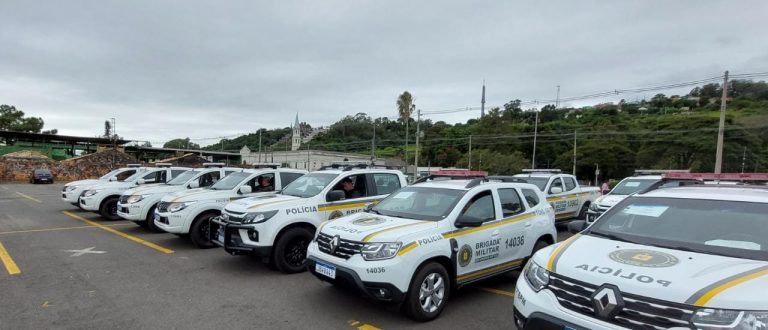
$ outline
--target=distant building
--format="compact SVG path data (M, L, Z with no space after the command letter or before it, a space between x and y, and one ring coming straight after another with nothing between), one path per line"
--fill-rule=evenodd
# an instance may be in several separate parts
M291 168L300 169L311 171L316 170L323 166L344 161L362 163L367 163L371 161L370 156L358 154L316 150L275 151L258 153L253 151L245 145L240 150L242 164L247 165L257 163L279 163ZM397 167L403 166L402 161L397 159L381 158L375 158L374 163L378 165L383 165Z
M300 149L302 141L301 134L301 128L298 117L298 113L297 112L296 116L292 131L292 140L291 149L292 151L296 151Z

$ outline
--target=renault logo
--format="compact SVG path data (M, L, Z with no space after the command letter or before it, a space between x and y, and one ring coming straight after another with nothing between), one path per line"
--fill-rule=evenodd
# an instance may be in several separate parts
M591 298L593 306L596 316L605 319L610 319L617 315L624 307L624 303L619 290L616 286L607 284L597 288Z
M331 254L334 254L339 245L339 241L340 239L339 235L336 235L330 240L329 245L330 250Z

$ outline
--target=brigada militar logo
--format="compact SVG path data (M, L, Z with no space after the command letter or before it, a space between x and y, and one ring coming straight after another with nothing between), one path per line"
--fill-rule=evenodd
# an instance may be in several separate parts
M619 250L611 252L608 257L615 261L621 263L635 266L657 268L674 266L679 262L678 258L670 254L656 251L633 249L626 250Z
M472 248L468 245L464 245L460 248L459 252L458 261L460 266L462 267L466 267L471 262L473 254Z
M384 223L385 219L384 218L376 217L365 217L353 221L353 224L363 226L369 226Z

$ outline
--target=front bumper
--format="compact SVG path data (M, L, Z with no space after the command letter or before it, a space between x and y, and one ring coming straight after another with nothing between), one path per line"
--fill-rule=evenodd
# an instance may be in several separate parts
M607 211L607 209L603 210L604 209L600 209L596 211L591 209L589 209L586 214L586 220L589 224L590 223L594 222L597 218Z
M529 285L522 274L518 279L516 285L514 304L514 314L515 322L519 329L556 329L561 330L569 328L579 330L583 329L606 330L627 329L603 321L570 311L562 307L555 296L550 290L546 288L536 293Z
M391 283L373 282L363 281L354 270L320 259L310 254L307 259L307 270L319 279L337 285L348 287L354 289L359 292L365 297L376 301L396 304L404 302L406 294ZM336 269L335 278L331 278L316 272L316 264L318 263L329 265L333 265Z
M173 213L169 212L158 212L156 211L153 216L154 225L166 232L176 234L188 234L188 228L185 224L185 212L177 212Z
M73 203L78 204L80 195L83 192L79 189L74 189L76 190L66 191L62 191L61 194L61 199L66 202L71 204Z
M129 204L124 204L118 203L117 208L117 215L127 220L134 221L146 221L146 217L143 205L139 203Z
M247 244L240 235L246 235L250 241L258 241L259 237L259 232L250 225L242 225L238 223L232 223L223 221L218 217L211 219L211 240L214 244L223 248L227 252L233 255L254 255L262 257L269 257L272 253L272 246L260 246Z
M90 211L98 211L99 209L99 199L96 198L96 195L88 197L80 197L79 200L79 204L82 209Z

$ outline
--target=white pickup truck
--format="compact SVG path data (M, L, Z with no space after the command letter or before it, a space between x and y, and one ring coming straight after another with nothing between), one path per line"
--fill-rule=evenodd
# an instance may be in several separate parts
M535 185L547 195L547 201L551 204L555 211L555 216L556 220L579 219L585 219L589 206L600 196L599 187L581 187L576 179L573 175L564 174L559 170L523 170L525 174L519 174L512 176Z

